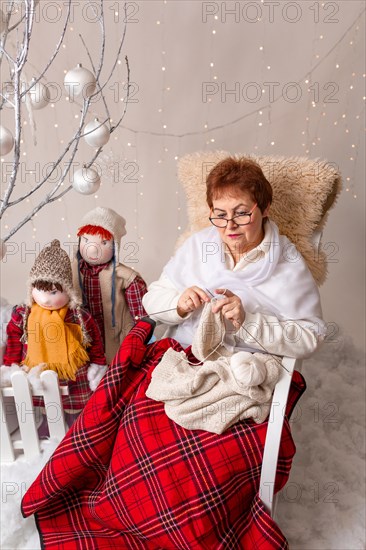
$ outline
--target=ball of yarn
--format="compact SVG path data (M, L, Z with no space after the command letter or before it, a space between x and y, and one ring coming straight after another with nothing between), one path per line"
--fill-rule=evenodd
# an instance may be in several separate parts
M259 385L266 379L266 367L264 363L258 359L251 353L242 351L244 352L238 352L233 355L230 360L230 366L236 380L241 385L250 387Z

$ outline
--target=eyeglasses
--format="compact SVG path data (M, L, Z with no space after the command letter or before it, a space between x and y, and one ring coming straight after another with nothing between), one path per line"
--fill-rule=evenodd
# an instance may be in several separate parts
M258 204L255 204L250 212L245 213L241 214L238 214L232 218L228 219L223 217L209 217L210 222L215 226L221 228L226 228L229 222L229 221L233 221L236 225L240 226L244 226L250 224L252 215L254 211Z

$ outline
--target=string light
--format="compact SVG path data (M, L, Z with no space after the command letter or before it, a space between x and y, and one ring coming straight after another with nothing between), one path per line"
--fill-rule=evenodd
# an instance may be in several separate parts
M315 71L333 52L342 42L351 29L355 28L358 29L355 23L361 16L360 14L348 28L341 37L330 49L316 64L307 74L310 77ZM257 109L254 110L239 117L232 121L209 128L204 128L209 132L224 129L236 124L249 117L257 113ZM167 137L183 137L187 136L198 135L205 132L195 131L190 131L179 134L167 133L161 134ZM159 135L159 132L151 132L147 130L135 130L129 127L125 128L134 133L153 135ZM264 108L269 108L281 98L280 94L274 101L264 106ZM294 82L300 84L307 77L304 77ZM264 50L264 46L262 44L259 48L260 52ZM266 90L264 88L261 93L266 94ZM207 101L208 104L210 101Z
M209 126L207 123L203 125L203 131L201 130L202 135L205 130L205 133L214 131L215 129L211 128L209 131ZM317 141L321 141L319 137L313 135L311 137L313 140L312 142L310 138L309 144L311 142L314 147L316 144L314 140L317 139ZM162 72L166 72L169 73L169 71L166 71L166 67L170 67L168 61L162 65ZM255 110L251 113L249 115L256 113L258 117L262 117L263 111L257 112L259 111ZM211 138L205 143L208 145L215 142L215 138ZM168 149L163 142L162 149L164 153L168 153ZM163 94L163 100L164 98L164 91L170 90L170 87L162 86ZM223 124L220 129L225 129L233 123ZM165 140L170 135L165 133L167 132L162 132L161 134ZM162 29L164 29L164 24L162 24L163 18L162 21L157 21L157 24L161 26ZM318 105L313 100L310 105L314 108ZM355 82L355 86L351 85L349 89L353 90L357 88L356 84ZM258 123L258 127L261 128L263 127L263 123L261 121ZM321 114L322 118L326 116L326 113L324 110ZM166 124L162 124L163 131L167 129ZM210 64L210 68L214 68L214 63L213 60ZM212 35L216 35L217 39L216 30L217 29L213 29ZM264 47L260 45L259 50L264 52ZM212 76L212 79L217 80L217 76L216 74ZM163 109L162 108L158 109L158 113L163 113ZM319 39L323 41L324 35L320 35ZM270 144L271 146L275 145L275 142L271 140ZM271 70L271 66L267 64L267 70ZM141 132L136 132L131 130L136 136ZM336 69L340 69L340 64L337 63ZM353 40L349 42L350 47L354 43ZM308 77L305 81L306 84L309 84L309 80ZM316 54L314 58L319 59L319 54ZM343 134L344 126L340 124L341 128ZM211 120L207 113L206 120ZM357 121L360 117L358 114L355 118ZM355 149L355 144L352 142L352 148ZM306 121L310 122L310 117L307 117ZM334 121L334 125L337 126L338 121ZM178 156L174 156L174 160L178 160ZM139 197L143 197L143 193L139 193ZM349 132L348 128L344 131L348 134ZM301 134L305 136L305 131L302 131ZM163 160L159 159L159 164L161 164ZM215 16L215 20L217 21L219 17ZM352 114L347 112L349 118ZM165 55L165 51L162 51L162 55ZM118 60L118 64L122 64L120 60ZM131 147L131 143L128 143L128 147ZM176 227L180 230L180 224ZM353 78L355 78L354 72L352 74ZM257 151L258 147L256 144L255 148ZM263 90L264 95L267 90ZM66 101L70 100L67 96ZM312 116L312 122L314 119L313 114ZM363 74L363 78L365 78L365 74ZM264 109L268 107L268 106L264 106ZM346 117L342 115L342 119ZM150 132L142 132L147 134ZM194 132L198 134L201 132ZM181 138L178 136L171 136L176 137ZM353 137L349 139L354 139L354 135ZM163 107L164 105L164 99L163 101ZM209 111L209 104L208 106L207 106ZM57 128L56 124L54 128ZM67 73L66 69L64 72ZM117 136L115 138L117 141ZM352 158L350 156L350 161ZM165 78L165 75L162 76ZM172 156L169 157L172 159ZM97 195L94 197L97 198ZM143 240L143 237L140 238ZM342 58L340 61L342 62ZM331 66L334 67L334 65ZM51 106L54 107L54 105ZM74 117L77 118L77 116ZM202 128L202 126L199 127ZM306 151L309 152L309 150Z

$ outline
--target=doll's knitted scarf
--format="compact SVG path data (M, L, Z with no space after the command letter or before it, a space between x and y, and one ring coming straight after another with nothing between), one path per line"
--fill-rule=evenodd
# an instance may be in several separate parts
M82 332L79 325L72 323L65 323L64 319L69 308L66 306L58 310L48 310L41 307L37 304L33 304L27 322L28 343L27 354L22 364L32 368L46 362L45 369L49 369L55 371L61 380L75 380L78 369L90 360L86 351L82 345Z

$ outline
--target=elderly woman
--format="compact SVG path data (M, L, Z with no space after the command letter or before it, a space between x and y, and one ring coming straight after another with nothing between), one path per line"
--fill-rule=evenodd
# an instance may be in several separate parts
M45 550L118 549L153 550L157 549L216 550L243 549L284 550L288 548L285 536L266 510L258 494L260 470L268 422L239 414L246 395L232 395L218 384L229 379L228 369L217 385L214 371L207 376L201 369L217 367L217 373L223 370L220 362L249 351L291 355L302 356L311 353L324 333L318 292L304 261L290 242L278 233L276 225L267 218L272 197L271 188L257 164L246 160L227 159L214 168L207 179L207 195L212 226L189 238L165 268L159 281L152 284L144 299L145 309L168 326L170 336L147 346L155 323L144 317L127 335L105 376L80 416L43 470L24 496L22 504L23 516L36 513L36 522ZM208 380L219 399L201 409L194 405L190 413L200 422L215 422L214 429L208 431L206 424L190 429L182 422L173 421L164 403L150 396L152 385L159 393L170 382L169 390L176 393L198 387L201 391ZM182 349L191 343L204 313L211 313L211 293L220 298L212 302L213 315L226 325L224 334L227 356L197 364L197 353ZM280 445L275 492L286 484L295 450L288 419L305 386L302 376L295 371L292 381ZM201 384L186 383L181 377L184 367L203 372ZM170 358L182 360L181 369L170 370ZM182 407L194 401L182 398ZM207 400L209 391L196 398ZM271 362L275 358L262 353Z
M213 295L220 299L213 300L212 312L222 311L226 326L225 345L228 350L262 351L294 357L304 357L311 354L325 335L325 326L322 317L319 294L314 280L304 260L295 247L285 236L279 234L278 227L268 217L272 200L272 189L258 164L245 158L226 158L214 167L207 177L207 202L210 209L209 220L213 225L189 237L165 267L159 280L151 284L143 300L144 309L155 319L169 326L166 335L174 338L185 347L191 344L202 310L202 305L211 300Z

